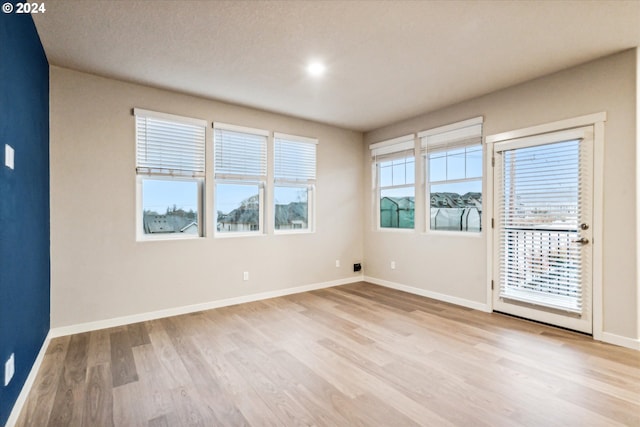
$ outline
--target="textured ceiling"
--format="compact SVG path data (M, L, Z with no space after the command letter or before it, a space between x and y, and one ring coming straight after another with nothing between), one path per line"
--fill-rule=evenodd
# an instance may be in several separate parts
M250 106L363 131L368 130L531 79L640 44L640 1L210 1L46 0L47 12L33 16L50 64ZM306 76L305 65L311 58L326 61L328 71L320 80Z

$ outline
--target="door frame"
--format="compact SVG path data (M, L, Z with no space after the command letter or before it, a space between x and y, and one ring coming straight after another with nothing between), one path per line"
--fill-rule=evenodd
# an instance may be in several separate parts
M487 264L486 303L489 311L493 311L493 287L495 273L494 268L494 261L495 247L493 225L495 216L494 211L494 144L503 141L593 125L593 215L592 242L593 246L592 295L592 335L594 340L602 341L603 327L602 270L603 260L602 242L603 234L603 189L604 167L604 127L607 117L606 112L601 112L491 135L485 137L486 153L485 159L486 175L486 202L484 203L486 214L484 223L492 227L486 227L487 243Z

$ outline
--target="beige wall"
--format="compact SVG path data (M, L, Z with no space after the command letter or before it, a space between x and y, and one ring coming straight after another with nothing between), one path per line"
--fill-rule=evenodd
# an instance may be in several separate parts
M361 151L362 134L289 117L104 78L51 66L51 306L52 328L101 320L264 292L357 277L352 271L352 263L362 261L362 229L361 222L363 177ZM135 221L136 217L135 140L133 106L169 113L269 130L318 138L317 232L310 234L215 239L211 236L196 240L136 242ZM213 213L211 174L212 160L208 157L207 214ZM250 271L250 281L242 281L242 271ZM341 268L334 267L336 259L341 261ZM211 127L206 133L210 145Z
M484 116L484 134L489 135L606 110L604 174L604 253L603 276L604 332L632 339L638 338L639 311L636 232L638 216L636 178L636 118L637 50L631 50L570 69L376 130L365 134L363 150L366 188L365 207L367 211L364 238L366 276L397 283L481 304L487 301L487 268L486 233L479 237L374 231L371 210L371 173L368 144L478 116ZM391 260L397 261L397 269L391 270L389 266Z

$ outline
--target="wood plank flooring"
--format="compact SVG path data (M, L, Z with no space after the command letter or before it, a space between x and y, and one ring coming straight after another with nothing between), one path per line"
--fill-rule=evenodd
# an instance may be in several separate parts
M338 426L640 426L640 352L595 342L589 337L497 314L488 314L365 283L349 285L54 339L50 344L36 380L18 421L17 426L296 426L301 425Z

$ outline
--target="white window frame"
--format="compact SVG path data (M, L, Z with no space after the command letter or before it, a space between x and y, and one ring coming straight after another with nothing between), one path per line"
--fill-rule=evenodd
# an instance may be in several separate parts
M420 140L424 182L424 209L425 233L432 233L471 237L476 236L482 236L486 229L486 222L485 207L486 203L484 194L486 175L484 168L484 147L482 143L483 127L483 116L474 118L422 131L417 134ZM461 230L437 230L431 228L431 186L441 184L471 182L480 182L483 201L480 216L481 229L477 231ZM430 164L429 153L435 151L446 151L463 148L477 146L482 154L481 164L483 169L481 177L468 177L456 179L448 179L431 182L429 168Z
M267 171L266 166L269 141L269 131L249 127L217 122L213 122L213 129L214 185L214 206L213 210L214 238L226 238L256 236L262 236L266 235L265 213L265 191L267 180ZM217 129L260 136L265 138L264 168L264 172L256 175L247 175L236 173L219 173L216 169L216 131ZM217 226L218 186L219 184L226 185L258 185L258 200L259 206L258 221L259 229L254 231L241 231L225 232L219 231Z
M206 131L207 124L205 120L137 108L133 108L132 112L136 121L135 125L136 135L136 240L141 242L148 241L179 240L204 238L205 234L204 219L205 221L204 203L205 173ZM155 168L147 162L139 158L138 151L141 137L138 133L138 118L161 120L170 123L174 123L182 125L191 125L203 128L203 140L199 141L202 145L202 165L195 170L177 170L169 168ZM166 233L148 234L144 233L143 196L143 182L149 180L195 182L197 186L197 218L198 234Z
M418 167L417 160L415 154L415 134L407 135L375 143L370 145L372 161L372 191L374 214L374 231L395 232L414 232L416 228L415 218L416 208L415 204L416 198L416 176L415 172ZM400 188L413 188L414 200L414 227L410 228L392 227L381 227L381 191L384 189L398 189ZM409 157L413 158L414 164L414 174L413 183L391 186L381 187L380 180L379 162L393 160L394 158Z
M317 170L317 151L318 139L275 132L274 133L273 144L274 174L272 194L273 194L273 226L274 234L297 234L314 233L316 225L315 222L315 201ZM275 228L275 218L276 212L275 195L277 187L302 188L307 188L307 228L279 230ZM279 176L278 167L278 157L279 153L276 147L279 139L298 144L306 144L313 145L314 149L314 163L312 171L305 171L307 176L289 176L287 177Z

